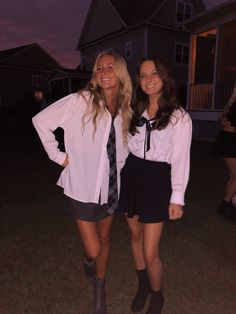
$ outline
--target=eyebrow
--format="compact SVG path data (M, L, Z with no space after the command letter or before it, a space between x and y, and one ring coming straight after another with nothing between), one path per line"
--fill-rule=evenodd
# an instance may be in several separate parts
M155 69L152 70L148 72L140 72L140 74L144 74L156 72L158 71Z
M114 63L110 63L105 65L106 66L112 66L110 65L114 66ZM98 66L102 66L99 62L97 65Z

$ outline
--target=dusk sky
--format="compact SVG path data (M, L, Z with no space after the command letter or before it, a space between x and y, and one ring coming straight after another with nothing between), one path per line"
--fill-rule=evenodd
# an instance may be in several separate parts
M3 50L37 42L43 48L53 57L65 67L74 68L79 64L80 60L79 53L76 49L76 47L91 0L30 0L0 0L0 50ZM226 0L205 0L205 5L209 8Z

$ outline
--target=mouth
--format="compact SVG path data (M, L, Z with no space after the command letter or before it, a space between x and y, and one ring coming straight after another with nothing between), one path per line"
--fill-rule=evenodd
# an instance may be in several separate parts
M110 81L110 79L108 78L102 78L101 81L105 83Z
M148 89L154 88L152 87L156 86L153 84L148 84L144 86Z

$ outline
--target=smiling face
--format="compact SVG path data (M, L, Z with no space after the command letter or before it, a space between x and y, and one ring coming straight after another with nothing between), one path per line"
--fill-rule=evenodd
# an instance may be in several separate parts
M108 54L107 55L105 54L100 57L97 63L97 65L95 69L95 76L97 83L101 89L105 90L112 89L117 90L117 89L119 85L119 80L115 71L115 60L113 56Z
M147 60L142 63L140 67L139 79L141 88L145 94L146 93L149 97L155 97L159 98L160 95L162 91L163 86L163 82L159 75L155 66L154 62L150 60Z

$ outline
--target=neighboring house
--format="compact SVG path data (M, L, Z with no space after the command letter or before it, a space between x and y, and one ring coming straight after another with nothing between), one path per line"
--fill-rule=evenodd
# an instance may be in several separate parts
M81 71L79 66L75 69L55 69L46 77L48 95L50 95L50 102L53 102L59 99L72 92L75 92L84 87L91 77L91 72L87 71Z
M232 1L227 1L215 7L208 11L197 16L186 22L185 29L191 34L190 47L190 55L188 87L188 108L193 120L194 131L193 136L196 138L214 140L220 127L219 116L222 110L233 90L234 85L236 82L236 46L235 42L236 34L236 0Z
M34 90L39 89L45 92L45 78L56 68L61 68L62 66L37 44L33 43L28 45L18 47L2 51L0 51L0 95L2 102L2 106L5 107L24 105L31 97Z
M158 54L164 56L169 62L173 69L178 86L179 94L182 98L182 102L186 102L184 98L187 84L189 41L189 34L182 27L184 21L205 10L205 6L201 0L187 0L181 1L177 0L131 0L127 1L123 0L92 0L80 38L77 48L81 53L81 67L85 69L91 70L95 59L98 53L105 50L114 50L123 56L126 60L131 76L135 79L137 61L146 56L154 54Z
M11 107L28 106L32 99L34 90L42 90L47 98L55 100L72 92L84 85L86 74L78 69L74 70L65 69L41 47L36 43L18 47L2 51L0 51L0 103L1 107ZM61 89L56 88L57 84L55 83L56 78ZM57 70L57 78L54 77ZM89 79L89 75L87 73L87 79ZM59 84L64 81L64 84Z

